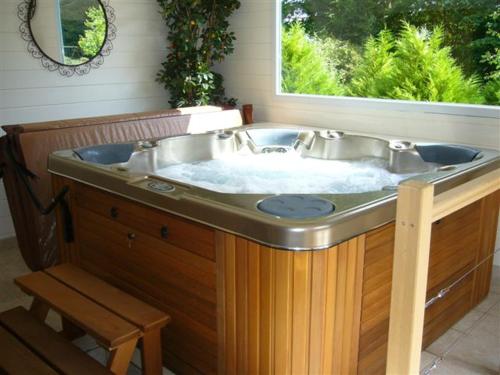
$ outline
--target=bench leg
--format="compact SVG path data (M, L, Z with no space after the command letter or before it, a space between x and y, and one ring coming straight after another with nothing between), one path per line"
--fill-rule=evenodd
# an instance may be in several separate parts
M137 343L137 339L132 339L116 348L117 349L112 350L109 358L107 366L109 370L113 373L117 375L126 375L133 353Z
M85 335L85 331L83 330L67 319L61 316L62 330L62 335L68 340L72 341L76 339Z
M161 329L157 329L144 333L142 340L142 347L141 351L142 365L143 375L157 375L162 374L162 363L161 340Z
M41 322L45 322L46 319L48 314L49 308L49 306L43 302L36 298L34 298L30 307L30 313L37 319Z

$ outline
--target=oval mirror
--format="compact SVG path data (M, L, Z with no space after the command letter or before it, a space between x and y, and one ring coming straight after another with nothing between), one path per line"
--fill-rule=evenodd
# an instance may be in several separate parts
M103 62L103 57L108 55L113 47L111 41L116 37L116 29L113 24L114 18L114 11L109 5L109 0L23 0L18 7L18 16L22 22L20 27L21 35L28 43L27 47L32 56L40 60L43 66L51 71L59 71L62 75L69 76L86 74L93 68L99 67Z
M58 63L71 66L84 64L98 55L105 43L107 31L107 20L105 10L100 0L37 0L31 2L29 12L30 16L29 25L33 39L41 51L48 57Z

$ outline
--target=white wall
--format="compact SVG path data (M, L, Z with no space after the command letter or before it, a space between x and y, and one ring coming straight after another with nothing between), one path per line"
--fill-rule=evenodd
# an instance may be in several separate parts
M17 16L17 7L21 0L0 0L0 125L11 124L142 111L155 110L169 107L167 93L154 79L166 52L166 30L159 14L156 0L111 0L110 5L115 9L116 17L117 37L113 42L114 48L101 67L85 76L66 78L55 72L48 72L41 67L39 60L33 58L26 50L26 42L22 40L18 29L20 22ZM0 182L0 238L13 235L13 230L7 207L3 187Z
M275 71L275 23L276 13L275 0L243 0L241 8L235 13L230 22L237 38L235 53L217 68L224 76L228 95L238 98L240 103L254 103L255 120L319 126L368 133L391 135L397 138L417 138L469 144L492 148L500 148L500 111L493 110L495 117L484 118L472 117L467 112L462 116L389 110L382 110L371 104L352 106L329 99L280 97L275 95L276 76ZM500 265L500 256L496 255L496 263Z

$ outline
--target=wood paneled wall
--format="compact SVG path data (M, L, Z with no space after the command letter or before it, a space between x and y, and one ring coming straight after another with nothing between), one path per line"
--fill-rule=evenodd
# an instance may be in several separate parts
M427 301L443 289L460 280L443 298L427 308L425 315L423 349L429 345L459 320L488 294L491 276L492 258L497 225L500 193L496 193L476 202L433 224L432 231L427 292ZM390 224L367 233L364 266L363 295L361 320L358 374L385 374L386 362L394 247L394 224ZM482 262L477 270L464 277L472 269Z
M287 251L270 248L234 235L212 229L60 177L55 176L53 180L55 192L65 185L70 185L69 203L75 226L75 242L67 245L62 238L62 225L58 226L63 259L77 264L141 299L169 313L173 317L163 336L163 351L166 365L179 374L203 373L236 374L385 374L394 247L394 224L389 224L328 249L319 251ZM427 300L452 283L460 279L447 295L426 310L423 347L429 345L485 297L488 292L491 273L491 254L496 231L499 197L497 193L462 209L433 225L429 266ZM160 233L165 224L170 230L166 238ZM462 278L469 271L486 259L477 270Z
M498 209L500 206L500 191L495 194L488 196L481 201L483 216L481 217L480 226L481 235L479 249L476 260L477 263L490 256L495 250L495 245L497 237L499 216ZM484 262L480 267L474 276L474 294L472 300L472 304L475 305L484 298L485 298L489 290L492 275L491 271L494 259L490 257L490 259Z
M338 374L357 373L359 321L360 321L364 250L364 236L360 236L342 244L323 251L307 252L295 252L272 249L232 235L220 232L216 234L219 322L219 373L236 374Z

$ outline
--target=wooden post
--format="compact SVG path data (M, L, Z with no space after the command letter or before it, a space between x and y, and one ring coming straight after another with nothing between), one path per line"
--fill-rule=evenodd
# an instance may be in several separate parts
M424 323L425 304L433 207L434 185L422 181L410 180L400 185L398 195L396 219L395 247L393 269L388 351L386 374L419 374L421 349Z

